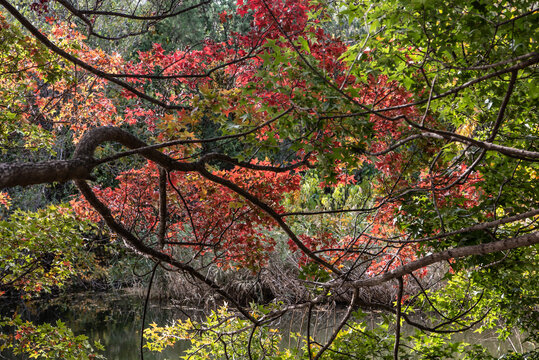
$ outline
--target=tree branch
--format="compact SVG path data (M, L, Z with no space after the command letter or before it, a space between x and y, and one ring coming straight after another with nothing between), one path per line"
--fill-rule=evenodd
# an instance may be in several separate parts
M414 261L383 274L369 279L363 279L337 285L340 286L355 288L356 287L370 287L382 284L393 279L398 278L411 273L417 270L442 261L475 255L484 255L511 249L529 246L539 243L539 232L533 232L513 238L506 239L489 243L456 248L451 249L429 255Z

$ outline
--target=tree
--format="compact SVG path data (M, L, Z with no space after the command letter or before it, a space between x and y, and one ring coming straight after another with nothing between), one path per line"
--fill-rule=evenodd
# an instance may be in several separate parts
M60 72L79 71L86 82L99 84L98 90L75 88L52 113L68 123L78 144L71 158L34 163L14 162L0 164L2 187L73 180L84 197L71 202L80 217L104 222L135 251L167 270L181 271L212 289L236 309L242 318L232 324L221 320L232 315L223 309L207 322L226 333L243 330L246 335L238 341L242 356L252 358L268 351L283 358L268 327L292 307L308 309L337 300L347 302L348 309L326 344L318 344L307 336L301 357L314 358L360 354L362 350L385 347L386 357L440 356L455 349L433 336L402 338L401 321L431 334L459 333L481 322L487 328L501 313L507 328L517 324L536 340L536 245L539 241L537 198L537 94L536 7L530 0L515 3L370 1L365 3L294 0L268 2L264 0L238 1L237 14L221 13L215 23L225 24L235 16L251 19L250 29L221 41L207 39L198 47L167 52L157 43L130 62L86 45L79 31L58 21L76 19L87 26L88 35L105 39L106 19L127 19L125 37L138 33L130 24L144 23L143 32L155 23L204 4L182 5L175 2L150 2L128 13L118 13L114 2L79 3L63 1L42 1L35 6L42 14L27 14L6 0L0 0L0 5L31 34L30 40L11 42L28 51L37 46ZM306 296L299 303L248 309L206 271L212 263L227 269L247 268L261 273L277 251L285 251L298 265ZM392 351L376 332L347 331L345 325L353 325L352 312L359 307L395 314ZM151 328L147 335L157 349L170 343L175 335L192 338L196 349L217 347L227 356L218 332L193 338L194 323L180 323L176 328ZM89 186L94 168L134 155L141 155L147 162L120 173L112 184ZM356 27L348 39L333 37L329 32L342 20ZM23 114L55 95L41 92L19 106ZM51 23L39 25L64 31L47 36L31 19L46 14ZM99 146L113 141L130 150L97 154ZM499 276L517 283L525 291L513 292ZM89 114L86 118L73 116L74 103ZM471 356L487 356L476 348L460 347ZM44 90L56 82L39 74ZM414 315L414 310L433 316L425 321ZM384 295L375 300L370 295L375 291ZM464 283L473 291L462 291Z

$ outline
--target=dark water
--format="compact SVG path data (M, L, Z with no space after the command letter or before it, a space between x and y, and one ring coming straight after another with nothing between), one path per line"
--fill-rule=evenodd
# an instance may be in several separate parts
M77 335L83 334L87 336L92 344L97 340L106 348L102 354L109 360L140 360L140 337L142 322L144 299L130 294L122 293L88 293L72 294L46 302L40 301L19 304L16 308L12 307L8 311L4 308L3 315L9 315L15 311L25 319L30 320L37 324L44 323L54 323L58 320L62 321ZM191 308L187 309L150 301L147 311L145 322L147 328L152 322L162 326L169 324L175 319L184 319L188 316L201 320L205 315L204 311ZM296 311L286 315L274 326L280 328L283 334L283 347L297 347L297 340L293 337L285 335L291 332L306 333L307 323L306 311ZM329 337L342 310L333 311L314 311L311 323L311 335L322 342ZM167 348L161 353L144 350L144 360L167 360L178 359L188 346L190 342L183 341L176 343L175 348ZM9 354L0 353L0 360L7 359L22 359ZM205 313L210 314L211 309L207 309Z
M83 293L63 297L46 302L32 302L12 307L8 312L17 311L23 318L38 323L55 323L59 318L77 335L82 334L87 335L91 343L98 339L105 348L104 354L108 360L140 360L140 335L144 300L137 296L119 293L115 294L105 293ZM146 316L146 327L153 323L163 326L177 319L185 319L187 315L201 319L204 315L204 311L193 309L184 309L154 302L149 305ZM494 355L498 355L510 349L519 352L531 347L521 345L519 335L504 343L500 343L493 332L480 334L469 332L460 334L454 339L484 345ZM330 311L316 312L311 322L311 334L320 341L324 342L330 335L343 310L334 309ZM292 332L306 333L307 323L305 312L296 311L282 318L280 323L273 325L281 329L283 336L283 347L296 347L297 342L284 334ZM179 341L174 348L168 348L161 353L144 351L144 360L153 360L178 359L189 343ZM11 355L0 353L0 359L17 359ZM373 316L366 324L373 326L377 318ZM3 315L9 315L4 307Z
M140 359L140 336L144 301L140 297L124 294L90 293L84 293L62 297L46 303L40 302L21 304L15 309L10 309L10 313L16 311L24 318L37 323L55 323L58 319L64 322L76 335L83 334L87 336L92 344L98 339L105 348L104 354L108 360L133 360ZM162 325L169 324L173 319L185 318L185 314L177 308L152 303L148 308L145 321L146 327L153 322ZM173 348L169 348L161 353L144 351L144 360L153 360L178 359L182 352L188 344L180 342ZM0 359L15 359L12 355L0 354Z

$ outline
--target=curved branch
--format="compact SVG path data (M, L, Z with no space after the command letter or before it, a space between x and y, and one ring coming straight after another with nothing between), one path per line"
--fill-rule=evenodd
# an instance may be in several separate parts
M159 264L160 263L156 262L153 267L151 273L145 300L143 309L143 313L141 323L140 346L140 360L144 360L143 344L145 325L146 316L152 287L156 272L157 268Z
M135 152L156 163L166 170L189 171L196 171L196 165L191 163L180 162L158 151L153 147L149 146L138 138L128 132L116 127L100 127L87 131L81 139L74 153L74 158L92 158L95 150L98 146L106 142L117 142L130 149L137 149ZM102 163L97 161L96 164Z
M175 140L154 145L147 146L149 145L139 147L134 150L128 151L113 155L109 157L98 160L96 164L100 164L135 154L142 153L148 150L154 150L176 145L195 144L201 144L240 138L251 134L275 122L292 111L294 108L288 108L277 115L252 129L238 134L228 135L204 139L185 139Z
M417 322L411 319L405 311L401 313L402 318L406 321L406 323L422 331L440 334L446 334L461 333L468 330L472 328L476 325L483 320L486 315L481 317L477 320L468 325L461 328L455 329L439 329L428 326ZM395 314L397 313L396 309L384 304L378 303L369 303L359 300L359 306L364 309L371 310L379 310L384 311Z
M426 131L421 135L424 137L436 138L459 142L468 145L472 145L483 149L497 152L513 158L530 161L539 161L539 152L530 151L496 144L489 142L477 140L451 132L440 130L438 130L422 126L406 119L408 123L417 128Z
M183 13L190 11L207 4L211 3L212 0L206 0L199 3L179 10L173 13L164 13L160 15L146 16L135 15L111 11L87 10L83 10L77 9L68 2L64 0L55 0L60 3L65 7L72 13L78 17L89 15L107 16L124 18L133 20L150 21L154 21L163 20L167 18L174 17Z
M24 186L44 183L61 182L78 179L91 179L91 171L96 164L92 159L86 158L84 159L83 158L68 160L58 160L36 163L0 163L0 189L18 186Z
M311 154L309 153L300 161L294 164L286 166L280 166L280 167L268 165L260 165L247 162L238 161L224 154L216 153L209 153L200 158L200 162L207 162L211 160L218 160L224 162L243 168L260 171L268 171L272 172L279 173L290 171L298 168L302 166L309 166L308 160Z
M120 86L136 95L142 99L166 109L185 109L185 106L174 105L168 104L143 92L138 90L127 83L114 77L107 73L92 66L67 52L59 47L49 40L49 38L40 32L31 22L6 0L0 0L0 4L20 22L22 26L26 28L32 35L46 47L61 57L99 77L107 80L115 84Z
M346 312L336 328L334 330L330 338L327 342L318 352L314 358L314 360L319 360L324 353L329 348L337 337L339 333L349 320L356 305L357 300L359 296L359 292L356 288L353 294L352 298Z
M515 237L489 243L455 248L432 254L419 259L397 268L384 274L368 279L358 280L342 284L337 284L338 286L351 287L370 287L378 285L411 273L417 270L442 261L475 255L484 255L511 249L529 246L539 243L539 231Z
M498 113L497 118L492 128L491 135L487 138L487 142L492 142L495 138L500 126L502 124L506 109L514 89L514 86L516 82L518 74L518 70L513 70L511 76L510 81L503 100Z
M517 61L524 60L531 57L537 56L539 53L535 52L529 53L512 58L502 60L498 62L485 65L474 66L464 67L455 66L445 62L429 57L429 61L430 60L437 62L441 64L448 69L464 71L482 71L491 69L497 67L506 65Z
M400 342L401 332L402 302L403 288L404 286L402 277L397 278L398 282L398 291L396 307L396 317L395 340L394 345L393 356L394 360L398 360L398 355Z
M146 29L136 32L132 33L132 32L112 37L100 34L94 30L94 22L89 19L81 12L72 5L69 1L63 0L55 0L59 3L67 9L67 10L80 19L85 23L88 29L88 36L94 36L100 39L112 41L140 35L141 35L147 32L147 25ZM147 23L149 24L157 22L157 20Z
M521 62L509 67L478 77L452 89L440 94L432 96L431 101L450 96L456 94L461 91L485 80L518 70L523 69L535 64L539 63L539 53L532 53L529 59ZM377 115L387 120L391 120L392 118L383 115L384 112L399 110L427 103L429 99L424 99L405 104L387 107L374 110L370 109L360 112L345 114L325 116L319 117L322 119L333 119L354 117L365 116L363 115L373 114ZM397 117L400 119L403 117Z
M373 156L379 156L384 155L406 144L407 143L416 139L424 137L422 134L414 134L398 141L389 147L383 150L376 152L369 152L356 147L352 147L350 148L354 150L366 155Z
M161 250L164 246L166 241L167 223L167 208L168 210L167 201L167 180L168 174L163 168L159 168L159 215L158 238L159 243Z
M204 163L200 163L198 171L203 177L215 183L220 184L242 196L244 198L263 211L276 221L277 223L289 237L303 252L317 263L337 274L341 274L341 271L334 267L334 266L318 256L305 245L297 236L279 214L275 210L258 198L236 184L231 182L228 180L213 174L205 168Z
M480 223L472 226L449 232L439 234L429 237L422 238L406 242L423 242L430 241L460 234L474 231L485 230L491 228L497 227L497 226L517 221L539 215L539 209L534 209L527 212L504 218L489 222ZM392 242L393 241L385 239L384 241ZM399 242L403 241L396 241Z
M85 181L76 179L75 183L85 198L91 205L101 216L109 228L127 242L134 250L159 262L166 263L174 267L191 275L196 279L209 286L210 288L233 304L245 317L255 324L258 321L232 297L209 278L200 273L194 268L187 264L181 262L175 259L171 256L146 245L122 225L115 220L109 208L98 199L93 191Z
M146 158L158 164L166 170L191 171L197 170L195 164L177 161L151 147L131 134L117 127L101 127L87 131L81 139L74 153L74 159L68 160L58 160L36 163L0 163L0 188L4 188L54 182L64 182L69 180L86 179L91 179L91 169L103 162L93 159L94 150L100 145L106 142L117 142L131 149L137 149L132 153L139 153Z

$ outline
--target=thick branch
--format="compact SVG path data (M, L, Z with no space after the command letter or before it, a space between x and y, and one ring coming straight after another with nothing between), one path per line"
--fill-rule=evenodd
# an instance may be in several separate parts
M94 165L93 159L85 158L86 159L59 160L36 163L4 163L0 164L0 188L7 188L17 186L24 186L36 184L58 182L63 182L76 179L90 179L90 173Z
M211 143L220 141L240 138L252 134L261 129L277 121L292 111L294 108L288 108L265 122L256 126L249 130L236 134L203 139L180 139L149 146L140 147L133 150L120 153L114 155L100 160L97 162L100 164L135 154L141 154L147 150L155 150L176 145L197 144Z
M409 121L408 122L413 126L425 131L422 136L459 142L468 145L472 145L483 149L497 152L513 158L530 161L539 161L539 152L532 151L509 147L488 142L477 140L451 132L450 132L428 128Z
M95 150L98 146L106 142L117 142L130 149L141 149L136 151L146 158L156 163L166 170L189 171L196 171L195 165L190 163L179 162L147 145L147 144L128 132L116 127L101 127L90 130L83 136L76 149L74 155L75 158L79 158L92 157Z
M191 163L179 162L164 154L150 147L145 143L129 133L119 128L113 127L99 127L86 132L77 146L72 160L59 160L36 163L0 163L0 188L4 188L54 182L64 182L69 180L86 179L91 179L91 170L101 162L93 159L94 150L100 145L107 142L117 142L131 149L145 148L137 152L149 160L153 161L166 170L187 171L196 171L196 165Z
M407 264L399 267L382 275L367 279L354 281L349 283L339 284L339 286L354 287L370 287L378 285L411 273L417 270L442 261L475 255L484 255L511 249L529 246L539 243L539 231L516 237L488 243L451 249L429 255Z

